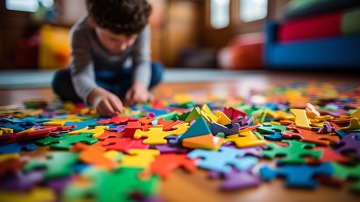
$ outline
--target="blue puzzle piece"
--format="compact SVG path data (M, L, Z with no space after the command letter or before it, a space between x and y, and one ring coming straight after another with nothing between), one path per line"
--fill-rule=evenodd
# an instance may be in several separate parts
M196 121L186 132L179 137L179 140L182 141L183 139L192 137L204 135L211 134L211 131L207 124L207 123L203 117L201 117L196 120Z
M267 166L261 167L259 173L263 179L269 181L273 179L278 176L286 177L286 186L291 187L314 188L317 186L317 182L314 180L314 176L319 174L329 176L333 175L333 169L330 163L326 163L316 166L312 166L304 164L298 165L287 165L283 166L276 170L271 169Z
M168 145L172 146L173 147L177 146L181 146L181 141L180 141L178 136L168 136L164 138L168 140Z
M221 132L225 134L226 137L228 135L239 134L240 127L239 123L228 124L227 126L223 126L223 125L213 122L211 122L209 126L212 134L215 135Z
M36 144L32 142L29 142L25 143L13 143L4 145L0 145L0 154L6 154L17 153L21 153L19 152L23 149L29 150L27 151L32 151L36 150Z
M65 122L64 126L76 125L76 128L71 129L73 130L77 130L85 128L89 125L96 124L96 119L91 119L81 122Z
M237 170L245 170L250 168L255 165L258 161L258 159L254 157L249 156L245 156L245 152L237 149L226 147L221 147L219 151L214 151L198 149L192 151L188 154L188 158L192 159L200 157L204 159L197 161L197 166L203 168L216 171L223 173L227 173L231 172L233 166Z
M275 132L275 133L268 135L264 135L264 137L265 139L275 141L283 139L282 138L281 132Z

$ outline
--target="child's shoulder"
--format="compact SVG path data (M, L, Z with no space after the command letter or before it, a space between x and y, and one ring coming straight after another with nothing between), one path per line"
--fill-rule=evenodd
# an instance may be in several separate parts
M91 28L87 20L87 17L85 16L81 17L71 28L71 32L77 32L90 31L91 29Z

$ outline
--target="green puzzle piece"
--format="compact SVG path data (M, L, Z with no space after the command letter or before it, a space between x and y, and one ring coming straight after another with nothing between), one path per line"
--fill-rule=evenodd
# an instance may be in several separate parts
M49 179L58 178L69 176L74 172L72 168L73 165L77 163L79 159L77 153L67 152L55 152L47 155L47 159L46 161L42 160L37 160L33 159L23 167L24 172L28 172L34 169L41 168L46 168L46 171L44 175L45 179Z
M338 179L345 180L350 178L354 178L357 180L354 182L350 185L351 189L357 192L360 192L360 164L357 164L357 166L347 166L336 163L333 163L332 165L334 170L334 174L333 176Z
M82 184L78 186L75 184L68 186L65 191L65 197L66 201L77 201L78 199L85 198L90 195L95 197L95 201L100 202L116 202L120 201L122 202L131 201L128 195L135 192L142 194L146 197L152 196L157 192L159 185L159 178L155 176L151 176L150 178L145 181L139 179L138 176L142 169L130 168L119 168L114 171L110 172L92 167L92 168L87 169L81 173L81 176L91 179L92 183L88 186Z
M41 145L49 145L50 143L50 147L54 149L63 149L68 150L72 145L73 144L79 142L84 142L88 144L93 144L97 142L98 140L99 139L95 138L92 137L93 133L80 133L77 135L71 135L67 133L63 133L61 137L55 137L49 136L43 139L37 141L35 142Z
M262 151L264 157L272 159L273 158L280 155L286 157L278 162L282 164L285 163L307 163L303 156L310 156L314 158L319 159L322 155L322 151L314 151L306 149L307 148L311 148L311 149L315 147L315 144L299 142L300 141L288 140L283 140L280 142L285 142L289 144L289 145L285 147L277 145L273 143L266 145L269 148Z
M279 125L273 124L266 122L268 123L263 123L262 126L258 127L257 131L261 133L271 134L276 132L277 131L281 132L286 131L286 126L284 125Z

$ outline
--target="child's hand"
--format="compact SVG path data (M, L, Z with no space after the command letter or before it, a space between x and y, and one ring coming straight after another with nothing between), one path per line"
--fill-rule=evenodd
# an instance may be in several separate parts
M135 82L131 88L130 88L126 94L125 99L127 104L130 105L135 105L137 104L149 102L153 102L154 101L154 97L151 92L148 91L148 90L143 83L139 82Z
M100 88L95 88L90 94L88 97L88 102L97 112L100 116L103 116L110 117L123 112L124 110L123 104L119 98L115 95L113 93L109 92L104 89Z

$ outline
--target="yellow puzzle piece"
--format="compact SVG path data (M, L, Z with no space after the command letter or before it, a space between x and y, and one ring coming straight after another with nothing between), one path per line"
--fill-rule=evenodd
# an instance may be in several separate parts
M102 135L105 131L105 130L109 130L109 126L95 126L95 128L94 129L90 129L86 128L81 129L69 132L69 134L74 135L72 134L85 133L93 133L93 137L98 137Z
M311 128L310 124L310 120L307 118L306 114L306 110L302 109L290 109L290 111L295 117L295 125L298 127L310 130Z
M268 141L259 139L251 130L245 129L244 130L240 130L239 134L227 136L225 140L225 142L234 142L235 145L240 148L256 146L262 146L267 144L267 142Z
M22 192L4 191L0 191L0 197L1 201L6 202L16 201L17 202L44 202L55 201L55 192L48 188L33 188L30 193Z
M160 151L159 150L151 149L129 149L128 154L125 154L122 159L121 162L121 166L124 167L144 168L148 167L150 164L155 158L155 157L160 155Z
M175 125L173 128L176 130L167 131L163 131L163 128L161 127L153 127L149 128L149 131L142 131L138 129L135 133L134 136L135 139L139 139L143 137L147 137L147 139L144 139L143 142L145 144L167 144L167 140L164 138L171 135L175 135L178 136L186 132L189 127L188 123L181 123L183 124Z

